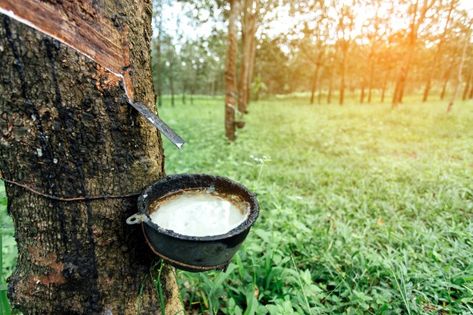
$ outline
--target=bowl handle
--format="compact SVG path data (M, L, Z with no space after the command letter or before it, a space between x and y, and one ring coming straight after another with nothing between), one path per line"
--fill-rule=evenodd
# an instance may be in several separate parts
M150 221L147 215L140 213L135 213L126 219L126 223L129 225L137 224Z

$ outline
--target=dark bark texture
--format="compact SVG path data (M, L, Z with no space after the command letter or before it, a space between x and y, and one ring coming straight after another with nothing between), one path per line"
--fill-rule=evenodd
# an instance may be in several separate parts
M238 110L242 115L248 113L248 106L250 90L252 70L250 69L255 65L252 61L254 46L255 36L257 29L257 23L256 25L259 2L259 0L244 0L242 3L242 45L240 69L239 87ZM253 7L256 6L256 9Z
M231 5L228 28L228 44L226 65L225 74L225 133L228 140L233 142L235 139L235 118L237 102L237 90L236 69L237 47L237 29L236 24L239 11L239 0L230 0L230 7Z
M163 157L160 138L156 130L129 105L121 80L90 59L58 41L6 16L0 15L0 61L2 68L0 75L0 167L4 177L31 186L47 194L65 197L127 194L139 191L163 175ZM7 184L8 210L14 221L19 256L16 269L9 280L9 297L13 306L26 314L155 314L161 311L150 268L155 260L142 238L142 229L125 225L125 218L136 211L136 197L73 202L55 201L33 193L11 184ZM78 4L71 0L52 3L71 15L71 19L78 15L89 14L92 21L93 13L99 11L120 31L126 26L130 53L131 80L135 99L155 107L150 68L151 6L150 1L83 1L80 6L90 11L75 11ZM172 268L165 268L160 282L166 297L165 312L174 314L181 309Z

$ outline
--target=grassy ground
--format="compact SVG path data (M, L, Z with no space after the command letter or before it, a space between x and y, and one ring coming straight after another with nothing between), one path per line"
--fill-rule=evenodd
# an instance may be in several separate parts
M375 314L473 314L473 102L458 103L451 114L445 114L445 104L433 102L428 104L409 102L393 111L386 105L309 106L305 99L276 98L251 104L246 126L239 134L236 143L228 144L223 137L223 100L196 99L194 105L163 106L160 115L188 141L182 152L177 150L165 139L166 173L208 173L227 176L241 182L257 193L261 208L261 216L226 273L216 272L196 274L178 271L182 297L188 309L199 313L256 314L318 314L322 313ZM2 249L5 256L4 267L10 268L13 261L9 224Z

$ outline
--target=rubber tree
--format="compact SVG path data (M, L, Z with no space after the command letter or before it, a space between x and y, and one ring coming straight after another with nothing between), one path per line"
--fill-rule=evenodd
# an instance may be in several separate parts
M381 4L379 1L375 1L369 4L375 9L375 13L373 17L369 20L369 24L364 24L363 30L366 34L365 37L369 42L369 52L366 61L366 67L364 71L366 73L362 73L362 83L360 95L360 103L364 103L366 95L367 99L367 103L371 103L372 99L372 91L373 91L376 63L378 56L378 47L381 40L384 35L385 30L384 32L381 28L386 24L384 20L380 17L379 13ZM368 90L368 94L365 93L366 87ZM372 29L370 32L370 25Z
M456 6L457 6L458 2L457 0L451 0L449 6L447 17L445 23L442 34L440 36L432 62L430 67L431 71L428 73L424 89L422 101L427 102L432 85L433 79L437 73L440 59L441 59L442 51L447 36L451 21L452 17L452 13Z
M473 72L470 71L470 72L466 81L466 82L463 93L462 98L462 100L467 100L468 98L468 93L470 90L471 85L472 87L473 76Z
M237 43L237 25L236 25L239 12L239 0L229 0L230 6L230 11L228 19L228 41L227 56L225 70L225 133L228 140L233 142L235 139L235 118L237 102L237 84L236 73Z
M255 36L257 29L257 16L259 9L259 0L242 0L241 12L242 30L241 29L242 39L241 59L240 68L239 86L238 111L244 114L248 112L247 108L249 99L250 86L251 82L250 75L250 69L253 65L250 64L255 46L254 44L255 40Z
M156 130L128 104L124 81L91 58L100 54L87 56L79 52L81 47L95 48L85 39L97 33L83 31L89 28L121 35L124 45L118 49L128 51L128 92L133 91L133 98L155 108L150 68L151 1L125 0L38 2L1 0L0 9L8 5L23 5L20 10L33 12L32 17L44 17L40 23L51 24L56 16L71 23L70 34L77 42L67 45L38 30L45 25L34 28L0 13L0 62L3 68L0 74L0 167L3 177L19 184L6 184L8 211L13 219L18 250L17 266L9 280L8 294L12 306L25 314L174 314L181 310L173 270L165 266L157 270L152 267L156 262L142 238L141 229L126 225L125 219L136 211L136 193L163 175L163 155L160 137Z
M416 0L412 6L409 6L410 18L410 23L405 42L405 49L403 59L401 62L396 81L392 101L392 108L396 108L402 102L408 77L412 64L416 50L416 45L417 45L419 29L423 24L425 22L428 10L435 4L435 0L423 0L421 5L419 5L419 0Z
M447 107L447 112L451 111L456 99L460 89L460 87L462 83L463 73L463 69L467 53L468 47L470 43L471 34L471 30L473 25L473 19L464 25L468 25L465 31L463 32L465 33L463 41L463 46L459 63L457 73L457 78L454 89L453 93Z
M338 46L337 50L341 53L340 62L340 68L339 99L339 105L343 105L345 99L346 77L347 69L348 65L349 51L351 43L352 37L352 33L354 25L354 16L349 6L343 5L340 9L338 25L337 24L338 42Z
M156 80L155 89L156 93L157 104L160 108L163 104L162 100L163 88L163 68L162 45L162 41L164 29L163 28L163 16L162 12L163 6L162 0L154 0L153 6L154 8L154 14L155 28L157 31L157 35L155 41L155 49L156 53L154 61L155 62Z

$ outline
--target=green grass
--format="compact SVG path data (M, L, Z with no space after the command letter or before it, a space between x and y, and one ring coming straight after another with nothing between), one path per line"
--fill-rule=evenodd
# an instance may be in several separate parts
M387 105L308 105L307 99L279 97L251 104L245 128L239 131L236 143L228 144L223 135L223 99L198 97L193 105L181 105L179 98L175 107L165 104L159 114L188 141L181 152L165 139L166 173L207 173L227 176L242 183L258 194L261 210L260 217L226 272L194 273L177 272L182 297L188 312L240 314L466 314L473 313L473 102L457 102L452 113L447 116L445 102L417 103L409 101L393 112ZM11 223L6 223L4 199L2 199L3 264L4 274L8 274L14 262Z
M183 298L187 306L200 312L238 314L310 314L331 313L369 314L472 313L473 306L473 102L458 103L453 112L447 116L444 102L432 102L428 105L411 102L394 111L387 105L310 106L305 99L281 98L251 104L246 129L240 130L236 143L228 144L223 136L223 112L222 99L206 105L163 107L159 113L189 142L180 152L165 140L166 170L168 174L188 172L219 174L240 181L257 193L261 206L261 216L226 273L193 274L178 272Z
M0 183L0 244L2 249L0 253L0 314L4 314L7 315L11 313L9 303L7 297L7 290L6 277L12 273L15 263L17 254L16 243L13 236L14 234L13 224L11 219L7 214L7 200L5 190L3 183Z

